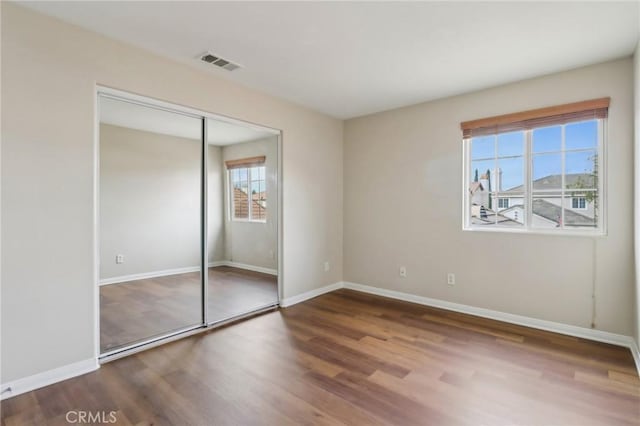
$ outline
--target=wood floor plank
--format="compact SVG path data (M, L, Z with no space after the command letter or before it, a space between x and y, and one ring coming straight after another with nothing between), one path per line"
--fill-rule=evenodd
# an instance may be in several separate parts
M547 426L640 425L640 382L629 349L500 322L341 289L291 307L266 314L229 326L183 339L103 365L98 371L9 399L0 404L2 425L65 425L68 410L115 413L118 425L377 425L542 425ZM124 287L104 302L114 304L114 313L125 309L114 300L130 297L134 306L144 307L144 298ZM159 292L152 301L173 310L175 301L165 303L160 299L168 292L161 280L152 282ZM125 324L112 323L111 331L115 333Z
M199 324L201 320L201 288L199 272L179 274L100 286L100 304L101 348L103 352L178 329ZM208 305L210 321L225 319L277 301L277 276L225 266L208 268L209 284Z

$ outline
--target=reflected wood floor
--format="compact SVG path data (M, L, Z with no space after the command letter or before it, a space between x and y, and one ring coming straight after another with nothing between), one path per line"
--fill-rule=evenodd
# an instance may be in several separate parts
M628 349L345 290L340 290L294 306L247 320L235 325L194 336L103 365L101 370L7 400L2 403L2 425L64 424L67 410L114 411L119 424L192 425L295 425L304 424L391 425L636 425L640 423L640 382Z
M200 324L202 318L200 272L195 272L100 286L100 309L101 351L105 351L120 346L192 325ZM209 290L208 305L210 322L227 318L244 313L277 301L277 276L225 266L209 268Z

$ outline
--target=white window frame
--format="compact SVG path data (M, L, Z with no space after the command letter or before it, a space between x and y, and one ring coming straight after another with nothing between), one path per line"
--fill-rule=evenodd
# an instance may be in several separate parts
M511 227L496 225L488 226L484 225L480 226L471 224L471 198L467 187L472 178L471 165L471 138L463 138L462 161L463 172L462 189L462 204L463 208L462 221L462 231L518 233L553 235L588 236L607 236L607 230L607 149L607 118L596 118L598 137L598 180L597 184L598 198L598 209L597 214L598 222L595 228L574 229L570 228L536 228L532 226L532 195L533 191L532 168L532 134L534 129L523 130L525 138L524 156L524 224L520 227ZM565 125L579 122L562 123L562 137L561 152L567 153L575 150L565 150ZM566 189L564 183L565 166L564 161L565 155L562 155L562 188L561 197L564 199Z
M247 194L248 198L248 214L247 218L235 218L234 182L232 176L232 170L239 170L243 168L247 168L248 189L251 190L251 177L252 169L256 169L261 167L265 167L265 177L264 182L266 194L267 190L266 165L261 165L257 166L255 165L250 167L242 167L235 169L227 169L227 179L228 183L227 186L229 202L229 211L228 213L231 221L237 222L258 223L266 223L267 221L266 217L268 214L268 208L265 208L265 219L252 219L252 213L253 205L251 195L250 193Z

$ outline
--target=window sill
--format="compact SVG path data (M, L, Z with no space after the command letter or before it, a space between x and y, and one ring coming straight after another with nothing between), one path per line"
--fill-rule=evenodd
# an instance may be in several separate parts
M568 230L570 229L556 230L530 229L498 228L500 227L491 228L483 227L470 227L466 226L461 229L465 232L492 233L520 234L553 236L564 237L587 237L598 238L607 237L607 232L601 229L597 230Z
M248 223L265 224L268 222L265 220L259 220L241 219L232 219L231 222Z

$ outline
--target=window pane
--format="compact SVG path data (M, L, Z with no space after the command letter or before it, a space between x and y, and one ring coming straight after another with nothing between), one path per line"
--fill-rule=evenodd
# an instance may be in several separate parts
M501 178L504 179L504 175L502 175L493 168L495 161L476 161L471 165L478 169L478 181L473 181L469 183L470 210L469 215L471 224L479 226L518 227L523 226L524 222L523 193L515 191L505 194L499 194L488 189L500 185ZM511 182L520 182L521 188L523 181L522 173L523 167L523 158L517 159L500 159L502 166L508 172L507 180ZM498 167L498 171L503 170ZM481 174L480 170L485 170Z
M597 188L597 151L580 151L578 152L570 152L566 153L565 162L565 183L567 188Z
M532 162L533 190L560 189L562 184L562 162L561 153L557 154L542 154L534 155Z
M498 157L513 156L519 156L523 155L524 149L524 134L523 130L518 132L514 132L501 134L498 137Z
M248 218L248 204L247 195L239 189L236 188L234 191L234 217L240 219L244 219Z
M531 219L532 227L539 228L558 228L561 226L562 218L561 195L560 193L551 193L537 194L532 198L532 217Z
M239 169L232 169L231 179L234 188L240 188L246 193L248 189L248 168L241 168Z
M493 199L491 202L492 210L496 210L496 221L501 226L520 226L524 224L524 157L519 158L499 159L497 171L491 177L491 185L498 193L492 195Z
M565 194L563 206L564 208L564 227L572 229L589 228L593 228L597 226L597 218L596 211L598 199L597 191L570 191Z
M249 187L248 176L248 168L240 168L238 169L232 169L232 182L231 189L233 192L233 217L237 219L248 219L249 215L248 198Z
M266 184L265 179L265 167L255 167L251 169L251 190L250 194L251 204L251 220L266 220L266 194L265 190Z
M501 193L497 195L497 199L495 203L497 206L497 220L500 226L516 227L524 225L524 193L513 192L511 193Z
M490 184L487 172L495 168L495 160L484 160L482 161L473 161L471 164L471 180L468 187L468 194L470 198L470 213L471 223L475 225L488 225L495 224L495 216L490 218L489 212L491 200L490 197Z
M258 181L256 190L252 196L252 203L251 220L266 220L266 210L264 201L266 200L264 189L264 181Z
M535 152L561 151L562 127L560 126L554 126L552 127L547 127L534 129L532 133L532 140L533 144L532 151Z
M510 191L515 191L520 192L524 191L524 162L523 157L515 157L517 158L499 159L497 172L491 177L491 183L492 189L499 192Z
M479 137L471 139L471 156L472 160L492 158L495 157L495 136L487 136L483 137Z
M569 150L573 149L592 148L597 147L598 140L597 121L595 120L588 121L569 124L565 125L565 149Z
M471 204L470 220L472 225L486 226L491 227L522 227L524 223L524 210L522 204L513 206L508 208L500 208L490 209L480 205L475 204ZM497 206L501 203L495 198L490 203Z
M494 170L496 166L496 161L492 159L493 160L472 161L471 166L470 175L471 181L479 181L485 179L487 174L488 174L490 178L491 170ZM485 186L489 186L489 182L487 181L487 185ZM484 189L490 190L488 187Z
M259 190L260 196L260 200L264 201L265 199L266 201L266 187L264 179L263 181L260 181L260 192Z

